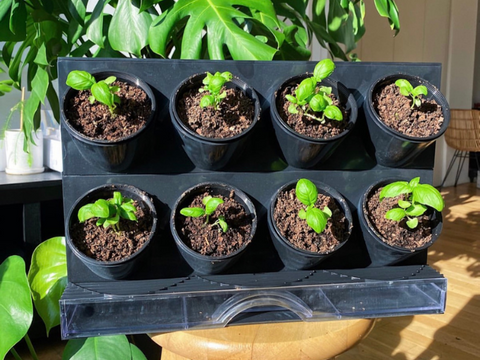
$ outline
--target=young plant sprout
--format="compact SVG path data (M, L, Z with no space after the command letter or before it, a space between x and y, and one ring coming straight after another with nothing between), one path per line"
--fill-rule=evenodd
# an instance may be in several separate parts
M407 226L412 229L416 228L418 224L418 217L425 213L428 207L433 208L440 212L444 209L444 201L439 191L429 184L419 184L420 178L416 177L409 182L403 181L395 182L385 186L382 190L379 197L381 202L384 198L396 197L397 196L403 194L409 195L406 200L399 200L398 202L399 208L395 208L390 210L385 214L385 218L396 221L400 221L406 217L408 219L406 222Z
M324 59L315 66L313 77L306 78L300 83L295 91L295 96L291 95L285 95L290 104L288 110L291 114L296 114L301 111L306 117L325 123L325 117L329 119L339 121L343 120L343 115L340 109L334 105L332 100L329 95L331 94L333 88L322 86L317 88L317 84L332 74L335 68L334 62L329 59ZM314 113L322 113L321 117L317 117Z
M331 210L326 206L321 210L315 207L318 195L318 191L315 185L309 179L300 179L297 183L295 192L298 200L307 207L305 209L301 209L298 214L299 218L305 220L310 227L318 234L324 231L328 220L332 215Z
M199 89L199 93L205 92L209 92L203 96L200 102L200 107L202 108L210 106L214 108L215 110L219 110L219 106L221 102L226 96L226 91L221 92L224 84L232 79L232 74L229 72L222 72L224 73L217 72L213 75L210 73L208 71L206 76L203 80L204 87Z
M124 198L121 193L117 191L113 193L113 198L108 200L99 199L93 203L87 204L81 207L78 212L78 217L80 224L91 218L96 217L98 218L96 225L107 228L111 225L115 232L121 231L119 222L121 218L133 221L138 221L135 213L137 209L133 204L133 200L128 198Z
M116 77L112 76L97 82L93 76L89 72L75 70L68 73L66 84L76 90L90 90L92 95L89 98L90 103L97 101L109 107L109 110L113 117L117 104L120 104L120 98L116 94L119 90L119 86L110 86L116 79Z
M428 91L426 86L420 85L414 88L410 83L410 82L404 79L398 79L395 83L399 88L400 93L404 96L408 97L409 95L412 99L412 104L411 108L414 109L414 106L419 107L421 106L421 102L420 95L428 96Z
M204 226L208 224L210 215L212 215L219 205L225 202L220 198L216 198L211 196L207 196L202 199L202 202L205 207L205 209L197 207L186 208L182 208L180 211L181 214L188 217L200 217L205 215L206 217L205 221ZM224 216L219 216L217 220L211 226L219 226L224 233L228 231L228 225L225 220Z

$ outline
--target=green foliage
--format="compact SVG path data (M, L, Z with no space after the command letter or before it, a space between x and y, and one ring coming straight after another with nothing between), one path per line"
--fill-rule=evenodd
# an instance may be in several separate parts
M412 104L411 108L417 107L421 107L421 100L420 95L428 96L428 91L426 86L420 85L414 88L410 83L410 82L404 79L398 79L395 83L399 88L400 93L404 96L408 97L409 95L412 99Z
M86 204L79 209L78 214L78 219L80 223L82 223L91 218L98 218L96 225L106 228L111 227L117 232L121 230L119 222L121 218L133 221L138 221L135 213L137 210L132 199L124 198L120 192L116 191L113 194L113 198L108 200L100 199L96 200L95 203Z
M315 207L318 196L318 191L315 185L309 179L301 179L297 182L295 190L297 199L307 208L299 210L298 215L300 219L306 220L307 224L318 234L324 231L328 220L332 215L331 210L326 206L321 210Z
M180 210L180 214L187 217L198 217L205 216L206 218L204 225L208 224L210 216L214 213L218 206L225 202L220 198L216 198L211 196L207 196L202 199L202 202L205 207L205 209L197 207L183 208ZM212 226L218 226L225 233L228 229L228 224L223 216L219 216Z
M313 76L305 79L300 83L295 91L295 96L289 95L285 95L290 104L288 110L291 114L296 114L301 111L303 115L325 124L325 116L329 119L339 121L343 120L343 115L340 109L334 105L332 100L329 95L331 94L333 88L322 86L317 88L317 84L332 74L335 68L334 62L329 59L324 59L315 66ZM314 116L314 113L322 113L321 117Z
M413 229L417 227L418 223L418 217L424 214L426 210L430 207L440 212L444 209L444 201L439 191L429 184L420 184L420 178L416 177L409 182L403 181L394 182L385 186L382 190L379 197L380 201L386 198L395 197L404 194L409 195L406 200L398 200L398 208L394 208L390 210L385 214L385 218L396 221L400 221L406 217L407 217L407 226Z
M142 352L134 345L129 343L125 335L116 335L112 336L106 336L69 340L65 348L62 356L62 360L81 360L85 359L94 360L117 360L121 359L134 360L146 360L146 358Z
M110 85L116 80L116 77L112 76L97 82L93 76L89 72L76 70L69 73L66 82L67 85L76 90L90 90L92 95L88 98L92 104L97 101L107 106L113 116L117 104L120 104L120 98L115 93L119 92L119 87Z
M206 76L203 80L204 87L199 89L199 93L205 92L209 92L203 96L200 102L200 105L202 108L210 106L214 108L215 110L219 110L219 105L226 96L226 91L221 92L224 84L232 79L232 74L229 72L222 72L224 73L216 72L213 76L211 73L207 72Z

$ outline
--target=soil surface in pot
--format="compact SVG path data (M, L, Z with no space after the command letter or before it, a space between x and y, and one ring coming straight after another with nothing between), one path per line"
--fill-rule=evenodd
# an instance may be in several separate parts
M324 254L332 252L345 238L348 231L347 226L347 222L344 213L333 198L319 193L315 207L322 209L327 205L332 212L332 217L329 218L325 229L322 233L318 234L308 226L306 220L299 219L298 214L299 210L306 208L296 197L294 188L290 190L280 193L275 206L273 215L275 223L281 234L285 238L294 246L302 250Z
M120 90L116 94L121 98L121 103L117 105L113 117L107 106L95 101L92 105L89 100L91 94L90 90L83 90L78 92L69 102L65 111L68 121L73 127L76 130L87 137L98 140L116 141L135 133L144 127L151 113L151 101L144 90L136 86L120 81L115 81L112 85L119 86Z
M395 246L413 250L423 246L432 240L432 223L429 215L429 210L422 215L418 217L419 223L415 229L410 229L406 224L406 217L399 222L385 218L386 212L393 208L398 208L398 199L406 200L406 196L402 195L392 198L385 198L379 202L379 196L383 186L367 198L367 215L371 223L376 231L381 234L383 241L391 246Z
M219 111L211 107L200 108L200 99L207 93L200 93L195 89L185 92L179 101L177 109L178 114L183 123L196 133L201 136L209 138L228 138L240 134L250 127L254 120L255 110L253 102L246 94L239 90L235 89L224 89L228 95L222 101L219 106Z
M348 121L349 115L345 108L341 105L339 100L332 94L330 96L333 101L333 105L336 105L342 111L343 117L342 121L331 120L325 117L325 121L323 124L319 121L306 116L301 111L294 115L287 110L291 103L284 96L289 95L293 96L297 86L286 86L285 88L277 98L277 109L280 116L286 124L296 132L305 136L318 139L328 139L338 135L345 131L348 126ZM323 113L314 113L316 117L321 117Z
M180 233L185 244L195 251L203 255L216 257L230 255L248 244L252 226L252 220L241 204L234 200L234 192L232 191L228 198L206 192L202 195L196 196L190 204L185 207L196 207L203 208L202 199L209 195L222 198L224 203L219 205L213 214L209 217L209 223L205 226L205 216L196 218L180 216ZM226 233L222 231L219 225L213 225L217 220L219 216L223 216L229 227Z
M435 100L425 100L421 94L421 106L411 109L412 101L411 97L406 97L400 94L398 86L391 84L382 89L379 93L374 94L374 106L382 121L389 127L405 135L415 137L428 137L434 135L439 132L444 120L441 106L437 104Z
M134 204L137 208L136 214L138 222L120 219L120 230L117 234L112 227L106 229L102 226L96 226L97 218L92 218L82 223L75 222L71 227L70 232L73 244L83 253L89 257L99 261L118 261L126 258L132 255L142 248L147 241L150 235L153 221L150 213L143 209L135 200Z

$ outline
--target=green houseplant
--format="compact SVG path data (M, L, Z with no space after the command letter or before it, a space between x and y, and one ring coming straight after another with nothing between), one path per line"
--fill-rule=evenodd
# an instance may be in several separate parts
M328 0L307 0L182 0L175 2L171 0L26 0L5 0L0 3L0 41L4 42L2 56L8 71L9 79L0 84L0 95L12 87L21 89L23 69L27 71L26 82L32 93L25 105L25 118L34 122L37 129L40 121L40 107L47 97L56 119L60 120L58 98L52 83L57 77L56 58L65 56L82 57L150 57L196 59L273 60L307 60L310 56L309 47L314 37L330 52L331 56L345 60L356 60L356 55L352 53L365 31L364 23L365 7L363 0ZM380 16L386 17L396 35L400 28L398 10L394 0L375 0L375 6ZM306 13L310 4L313 10L311 18Z

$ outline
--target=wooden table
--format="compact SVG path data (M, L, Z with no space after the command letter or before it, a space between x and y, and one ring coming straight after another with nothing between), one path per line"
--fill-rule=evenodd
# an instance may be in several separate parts
M224 360L271 359L280 360L284 359L293 360L307 359L314 360L320 360L331 359L352 347L368 335L375 323L375 319L357 319L353 320L320 322L297 322L233 326L217 329L180 331L160 334L150 334L151 338L162 347L162 360Z

